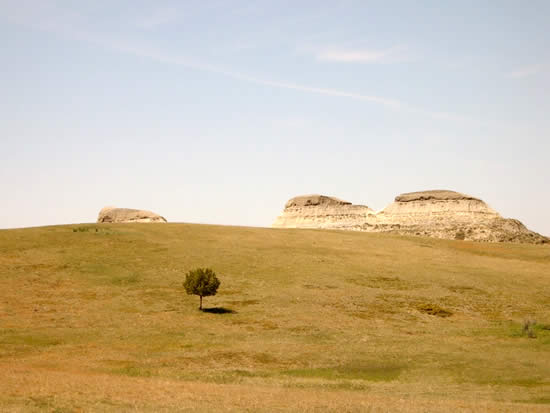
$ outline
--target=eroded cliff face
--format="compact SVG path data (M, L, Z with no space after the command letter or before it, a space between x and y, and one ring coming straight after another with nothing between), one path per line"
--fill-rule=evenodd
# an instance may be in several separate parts
M284 228L313 228L336 229L353 229L360 230L365 221L367 213L375 211L366 206L360 205L353 205L349 202L343 201L337 198L320 195L306 195L293 198L286 203L284 211L274 222L273 227Z
M379 212L374 211L366 206L356 205L335 198L319 195L310 195L293 198L287 203L283 212L272 226L282 228L317 228L351 230L374 232L391 232L406 235L417 235L448 239L455 239L494 242L508 242L541 243L550 242L547 238L529 230L519 221L512 219L505 219L480 199L453 191L443 190L434 190L401 194L395 198L394 202Z

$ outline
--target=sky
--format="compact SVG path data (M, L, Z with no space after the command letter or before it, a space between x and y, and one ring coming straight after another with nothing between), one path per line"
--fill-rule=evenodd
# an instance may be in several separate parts
M0 228L94 222L100 209L107 205L152 210L170 221L269 227L290 197L318 192L381 210L400 193L432 189L451 189L481 198L505 217L517 218L531 229L550 236L550 46L550 1L319 1L141 1L0 0Z

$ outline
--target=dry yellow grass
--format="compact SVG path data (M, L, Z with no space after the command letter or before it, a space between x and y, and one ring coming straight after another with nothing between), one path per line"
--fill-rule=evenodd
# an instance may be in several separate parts
M195 410L412 411L550 411L550 250L548 246L485 244L349 232L247 228L180 224L106 224L47 227L0 231L0 410L9 411L150 411ZM186 295L181 285L186 271L197 266L212 266L222 281L218 296L205 298L205 306L233 311L219 314L197 312L198 297ZM532 339L522 332L523 319L537 319Z

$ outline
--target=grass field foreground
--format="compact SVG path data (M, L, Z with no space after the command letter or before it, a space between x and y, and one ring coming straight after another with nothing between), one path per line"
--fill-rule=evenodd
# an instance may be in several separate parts
M391 411L550 411L550 247L513 244L488 244L366 233L308 230L286 230L183 224L84 224L0 231L0 410L9 411L170 411L179 409L212 410ZM217 296L203 299L208 312L198 312L199 297L186 295L182 283L187 270L201 266L213 267L222 282ZM527 329L525 320L537 320Z

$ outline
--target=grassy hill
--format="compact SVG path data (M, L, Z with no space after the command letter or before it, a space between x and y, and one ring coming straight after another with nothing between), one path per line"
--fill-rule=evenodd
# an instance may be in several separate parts
M168 411L190 408L205 411L219 410L386 411L550 411L550 248L546 246L471 243L379 234L310 230L284 230L181 224L94 224L0 230L0 411ZM182 286L185 271L198 266L212 266L222 282L218 295L203 300L210 312L198 312L198 297L186 295ZM526 319L536 320L535 326L524 332Z

